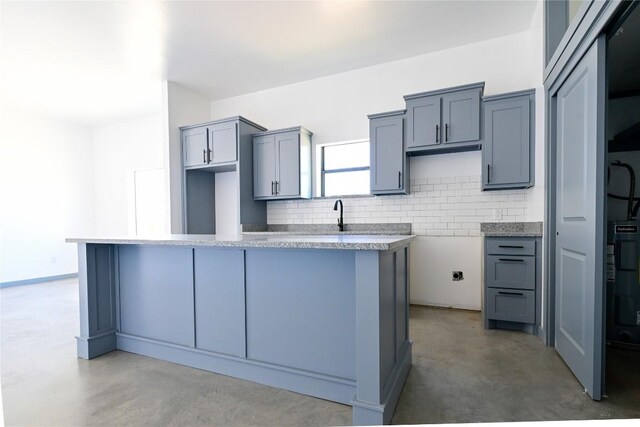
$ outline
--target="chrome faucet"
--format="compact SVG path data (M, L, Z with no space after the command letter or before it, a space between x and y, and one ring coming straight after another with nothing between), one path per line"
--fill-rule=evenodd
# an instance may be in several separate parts
M340 204L340 216L338 219L338 223L339 231L342 232L344 231L343 214L343 203L341 199L337 199L332 210L337 211L338 204Z

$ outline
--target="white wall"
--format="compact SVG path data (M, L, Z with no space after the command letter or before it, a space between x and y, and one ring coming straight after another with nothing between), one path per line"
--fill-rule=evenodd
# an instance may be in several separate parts
M63 242L66 237L89 235L93 233L93 172L90 129L30 114L6 110L0 110L0 282L8 282L73 273L77 272L77 245Z
M530 88L542 88L542 76L536 63L539 58L535 53L534 38L529 31L510 36L343 73L235 97L211 102L211 118L218 118L240 114L270 129L302 124L314 132L313 138L315 143L323 143L368 138L368 114L405 108L402 95L480 81L486 81L485 95L489 95Z
M544 136L542 80L542 10L540 6L530 31L469 45L240 96L211 102L211 118L220 118L240 114L271 129L302 124L314 132L314 143L324 143L368 138L367 114L405 108L402 95L480 81L486 81L485 95L489 95L530 88L537 88L536 129L536 187L522 192L524 199L521 215L507 216L503 219L542 221L544 214ZM475 237L427 237L428 230L400 210L388 217L368 211L369 218L383 217L392 222L412 222L422 234L413 246L411 276L411 302L480 309L480 237L474 232ZM441 155L411 160L411 178L425 180L453 176L472 178L480 174L480 152L461 154ZM317 201L295 202L295 209L289 209L285 202L269 202L269 222L294 221L288 215L310 214L304 220L308 222L326 222L333 219L333 212L314 212ZM464 270L465 280L453 286L450 278L451 270ZM431 201L424 199L410 204L423 204L426 212ZM415 260L430 260L417 266ZM435 262L433 256L436 252L442 254ZM363 222L367 221L367 212L362 213ZM392 200L380 197L374 200ZM416 198L415 194L404 198ZM284 209L285 217L279 217Z
M208 121L210 114L210 104L208 99L185 88L173 82L163 81L163 96L162 121L164 148L164 164L166 176L166 183L169 190L169 195L167 207L167 217L170 218L167 231L174 233L183 233L182 222L182 167L180 134L179 127Z
M149 169L160 169L164 167L164 141L161 114L154 115L94 128L92 134L92 148L94 175L94 192L95 232L99 235L120 235L135 234L135 224L130 217L135 211L133 171ZM157 213L163 222L167 212L163 210ZM164 182L161 182L162 189L164 193Z
M238 196L238 184L237 171L231 172L215 173L215 220L216 234L221 235L233 235L239 233L239 226L238 222L239 214L238 209L239 205Z

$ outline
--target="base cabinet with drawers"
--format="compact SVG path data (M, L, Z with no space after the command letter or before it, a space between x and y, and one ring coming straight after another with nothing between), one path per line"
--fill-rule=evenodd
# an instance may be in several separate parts
M483 316L485 329L492 329L496 328L521 330L532 334L537 335L540 322L541 268L541 240L537 237L486 237L484 251L484 299Z

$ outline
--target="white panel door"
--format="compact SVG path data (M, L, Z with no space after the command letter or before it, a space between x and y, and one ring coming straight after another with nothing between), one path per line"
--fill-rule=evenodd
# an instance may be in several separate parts
M603 240L604 228L604 164L605 158L604 123L604 58L605 40L601 37L595 42L559 89L557 95L557 140L556 224L557 228L555 270L556 289L555 302L555 345L558 352L593 399L600 400L602 395L603 343L603 294L604 278L603 274L604 252Z
M139 170L133 171L133 185L134 201L133 206L134 210L133 214L135 234L139 236L145 236L161 234L166 232L166 224L165 205L166 201L165 190L165 178L164 169L152 169L150 170Z

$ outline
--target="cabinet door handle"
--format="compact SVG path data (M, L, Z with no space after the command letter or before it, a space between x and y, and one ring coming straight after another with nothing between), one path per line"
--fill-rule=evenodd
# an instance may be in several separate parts
M525 246L517 245L498 245L499 248L508 248L523 249L524 247Z
M398 187L399 189L402 188L401 183L402 173L400 170L398 173Z
M448 142L448 136L449 130L448 132L449 126L448 128L448 124L449 123L445 124L445 142Z
M497 293L504 295L511 295L522 296L525 295L521 292L512 292L500 291Z
M276 180L275 183L275 195L278 195L279 193L279 181Z
M207 163L211 163L211 156L212 150L208 148L207 149Z
M271 187L272 195L276 194L275 193L274 186L274 181L271 181Z
M524 260L522 259L513 259L503 258L499 258L499 261L516 262L524 262Z
M489 164L487 164L487 183L490 183L491 175L490 176L491 170L491 165Z
M438 143L439 143L439 126L440 125L436 124L435 137L435 142Z
M203 149L203 163L207 163L206 158L206 151L207 150Z

